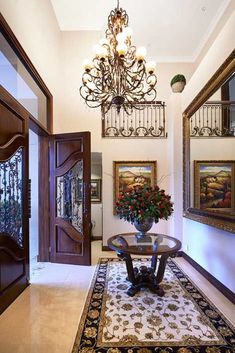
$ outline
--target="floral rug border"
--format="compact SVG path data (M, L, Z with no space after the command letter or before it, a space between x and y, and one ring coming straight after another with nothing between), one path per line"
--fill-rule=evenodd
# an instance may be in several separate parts
M179 281L181 286L190 296L194 294L191 298L194 302L199 310L208 318L211 327L221 336L221 340L216 344L208 342L206 345L201 345L199 341L197 345L190 345L190 342L185 342L182 344L171 342L167 345L166 343L162 344L158 342L128 342L128 346L122 344L120 348L120 343L101 343L99 339L100 330L102 329L102 313L104 313L105 300L107 285L106 277L108 273L108 262L119 262L119 259L111 258L101 258L95 270L81 318L72 353L118 353L122 352L129 353L150 353L154 352L167 353L192 353L230 353L235 352L235 329L231 323L215 306L197 286L171 258L167 264ZM88 315L92 298L98 303L102 304L96 317L89 319ZM98 336L88 338L84 336L85 324L89 327L97 327ZM205 312L206 307L208 311L208 305L211 310L215 311L219 314L220 318L216 320L208 317ZM184 277L187 281L182 283L179 279ZM136 261L140 261L144 259L133 259ZM133 348L129 346L132 343Z

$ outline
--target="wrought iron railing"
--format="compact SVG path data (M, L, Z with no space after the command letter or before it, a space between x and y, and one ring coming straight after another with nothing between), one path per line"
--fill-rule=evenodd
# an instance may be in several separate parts
M140 138L144 137L147 138L161 138L166 137L165 124L165 103L158 101L147 104L139 104L138 107L140 109L133 109L133 112L129 115L123 110L118 114L115 107L112 107L106 114L102 113L102 137L121 138Z
M209 101L198 109L190 119L190 137L216 137L235 136L235 101Z

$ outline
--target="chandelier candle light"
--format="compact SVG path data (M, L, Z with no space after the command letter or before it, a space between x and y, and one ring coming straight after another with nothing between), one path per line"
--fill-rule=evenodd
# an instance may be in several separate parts
M158 79L154 73L156 65L154 61L145 62L146 50L144 47L137 48L131 44L132 29L128 25L129 18L125 10L119 7L119 0L117 6L110 14L108 18L108 28L105 33L105 38L101 39L99 44L95 46L95 57L91 60L84 60L84 72L82 78L82 85L80 88L80 95L84 98L87 105L92 108L101 107L105 114L114 104L119 114L122 107L128 115L134 109L140 109L139 103L153 102L156 97L156 92L155 87Z

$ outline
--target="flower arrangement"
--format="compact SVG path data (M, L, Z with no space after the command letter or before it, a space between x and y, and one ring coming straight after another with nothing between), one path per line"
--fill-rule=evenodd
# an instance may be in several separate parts
M132 223L136 222L141 223L147 219L152 218L156 224L161 218L167 220L173 212L173 203L169 200L171 200L171 196L165 194L165 190L159 188L158 186L152 187L144 185L145 186L137 186L128 189L124 192L119 193L118 202L117 200L115 209L120 218Z

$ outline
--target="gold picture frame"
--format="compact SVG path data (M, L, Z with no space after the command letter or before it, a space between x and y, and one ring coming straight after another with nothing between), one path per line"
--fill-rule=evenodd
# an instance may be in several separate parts
M225 212L229 212L233 213L235 208L235 160L194 160L194 207L200 209L210 211Z
M157 178L157 161L113 161L114 185L114 214L115 212L115 204L117 200L120 193L125 191L129 187L137 185L148 185L153 187L155 185Z

